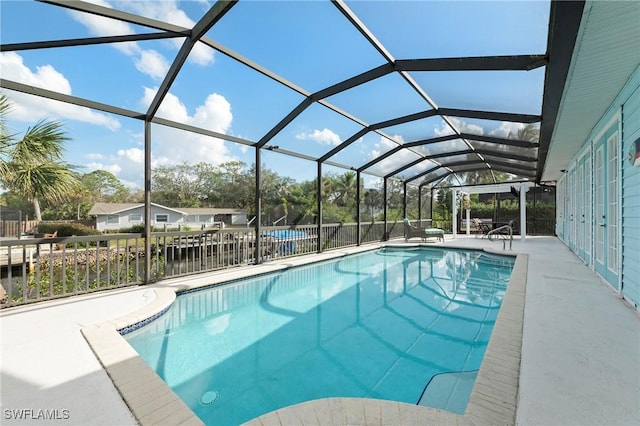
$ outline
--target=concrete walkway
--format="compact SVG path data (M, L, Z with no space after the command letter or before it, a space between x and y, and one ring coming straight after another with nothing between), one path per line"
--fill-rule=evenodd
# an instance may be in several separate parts
M529 238L523 243L514 239L514 251L530 253L525 309L517 423L523 425L640 425L640 314L622 300L557 238ZM472 238L458 238L457 244L470 247L487 244L501 246L499 242L489 242Z
M540 237L514 241L514 251L530 254L523 335L522 359L517 424L526 425L640 425L640 315L621 300L556 238ZM80 328L122 316L142 308L155 297L151 288L133 288L114 292L102 293L5 310L0 313L1 424L128 425L136 422L80 333ZM501 248L502 244L472 237L460 237L454 241L447 235L446 244L465 247Z

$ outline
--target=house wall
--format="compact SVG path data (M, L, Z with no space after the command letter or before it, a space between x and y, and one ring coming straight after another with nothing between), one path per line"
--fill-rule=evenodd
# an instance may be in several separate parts
M640 306L640 166L633 167L628 158L632 143L640 137L640 67L632 79L629 89L631 93L622 105L623 128L622 147L622 176L623 180L622 191L622 268L623 296L635 304Z
M144 207L140 207L118 213L119 219L119 224L107 224L107 215L99 215L96 219L96 226L99 231L116 230L127 228L144 223ZM175 226L183 223L183 216L178 212L151 205L151 226L162 227L166 223L160 223L155 221L156 214L168 214L168 219L167 226ZM143 220L139 222L131 222L129 219L131 214L140 214Z
M246 225L248 221L247 218L247 214L245 213L243 214L234 214L230 215L230 224L238 226L242 225Z
M219 225L222 220L227 224L241 226L247 224L247 217L246 213L241 213L225 214L215 213L215 222L213 221L214 217L214 213L208 214L192 214L184 216L177 212L154 205L152 205L151 216L151 225L155 227L161 228L165 225L169 228L177 228L178 226L187 227L192 230L196 230L202 227L206 228ZM144 206L136 208L119 213L119 223L115 224L107 224L107 215L98 215L96 218L96 226L99 231L115 231L143 224L145 220L130 222L130 214L139 214L144 220ZM168 222L156 222L156 214L168 214Z
M569 164L566 172L558 180L556 226L556 235L587 264L627 300L638 308L640 304L640 167L633 167L628 160L629 151L633 142L640 137L640 67L632 75L607 111L593 127L592 132ZM598 262L594 259L596 250L596 237L601 225L601 221L596 212L599 193L595 180L596 166L596 149L604 142L605 161L612 155L616 154L607 151L606 140L616 132L619 137L618 162L619 181L617 189L612 188L606 177L604 182L605 214L612 202L618 202L618 223L606 223L607 232L611 232L611 225L617 226L617 253L613 253L614 270L598 267Z

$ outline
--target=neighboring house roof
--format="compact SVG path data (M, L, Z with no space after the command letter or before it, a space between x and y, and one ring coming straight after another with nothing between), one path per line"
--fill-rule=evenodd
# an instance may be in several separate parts
M132 209L137 208L145 205L141 203L96 203L90 210L88 214L91 215L100 215L113 214Z
M203 214L246 214L247 210L240 209L222 208L181 208L181 212L182 211L190 215Z
M88 214L94 216L116 214L137 208L144 207L144 203L96 203L91 209ZM183 215L208 214L246 214L247 210L237 209L215 208L182 208L178 209L169 207L154 203L150 203L154 206L164 209L170 210Z

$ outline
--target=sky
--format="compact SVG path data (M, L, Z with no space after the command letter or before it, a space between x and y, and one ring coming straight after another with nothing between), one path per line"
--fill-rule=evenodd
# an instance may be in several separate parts
M386 63L384 59L329 1L268 1L240 0L205 36L277 75L309 94ZM395 59L532 54L545 54L549 11L549 1L477 1L349 1L345 2ZM183 38L124 43L0 52L0 74L2 78L144 113L149 106L181 46ZM199 42L192 51L157 112L160 117L257 142L305 98L300 94ZM131 189L143 186L144 130L142 121L1 89L13 104L8 125L18 135L40 120L60 120L69 138L65 160L85 172L101 169L111 172ZM267 144L318 158L359 131L363 123L372 124L431 108L398 73L393 73L330 97L326 101L361 121L352 121L319 104L312 104ZM415 72L409 73L438 107L541 114L544 67L531 71L453 72ZM0 0L0 39L2 44L144 33L156 30L28 0ZM214 164L234 161L255 162L254 148L155 124L151 127L153 167L203 161ZM401 143L452 133L450 127L439 118L433 117L383 130L394 142L370 132L330 159L335 162L357 168ZM212 1L91 0L95 4L190 28L214 5ZM262 159L267 168L300 181L315 178L316 163L265 151ZM460 131L482 134L505 135L523 126L519 123L451 118ZM372 172L383 174L418 156L407 149L373 167ZM429 169L434 164L422 163L411 172ZM325 166L327 172L343 173L344 169ZM371 187L380 179L366 178Z

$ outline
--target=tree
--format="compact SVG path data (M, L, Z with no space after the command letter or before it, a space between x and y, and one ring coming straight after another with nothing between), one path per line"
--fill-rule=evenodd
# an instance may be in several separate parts
M82 175L80 179L83 187L88 193L92 203L99 202L124 203L130 195L130 191L124 186L116 176L109 172L104 170L96 170Z
M220 205L226 207L244 209L251 212L254 208L255 202L255 164L248 170L245 163L240 161L233 161L220 164L221 180L222 187Z
M404 200L403 191L403 186L402 182L396 179L387 179L387 198L386 202L387 206L387 220L403 220L403 204ZM381 187L381 194L383 190Z
M378 189L370 188L365 191L364 196L364 203L370 215L371 222L375 222L375 214L377 210L381 204L382 200L382 193Z
M9 151L9 143L11 139L9 132L8 127L5 120L5 117L8 113L10 109L10 104L8 100L5 96L0 94L0 158L4 159L8 157ZM7 172L6 167L6 162L0 162L0 178L3 178Z
M534 142L538 142L539 138L540 130L539 126L535 124L527 124L522 128L517 131L516 139L526 141ZM508 137L512 138L511 132Z
M102 170L97 170L79 176L79 186L74 195L69 198L66 202L52 206L44 210L42 214L44 218L61 219L79 219L88 217L88 213L93 205L98 202L124 203L130 198L130 191L122 184L118 178L108 171Z
M348 206L350 207L355 205L355 198L357 186L356 174L352 172L348 172L336 177L335 184L335 188L338 194L336 201L337 204L341 206Z
M78 177L74 167L63 161L64 151L64 144L68 139L63 130L63 123L56 121L39 121L33 127L29 127L21 138L17 140L15 136L9 134L5 119L10 107L9 101L4 96L0 94L0 109L2 125L1 145L2 167L0 171L0 178L3 186L11 191L23 194L27 199L33 203L36 220L42 220L40 200L55 202L62 202L78 189Z

